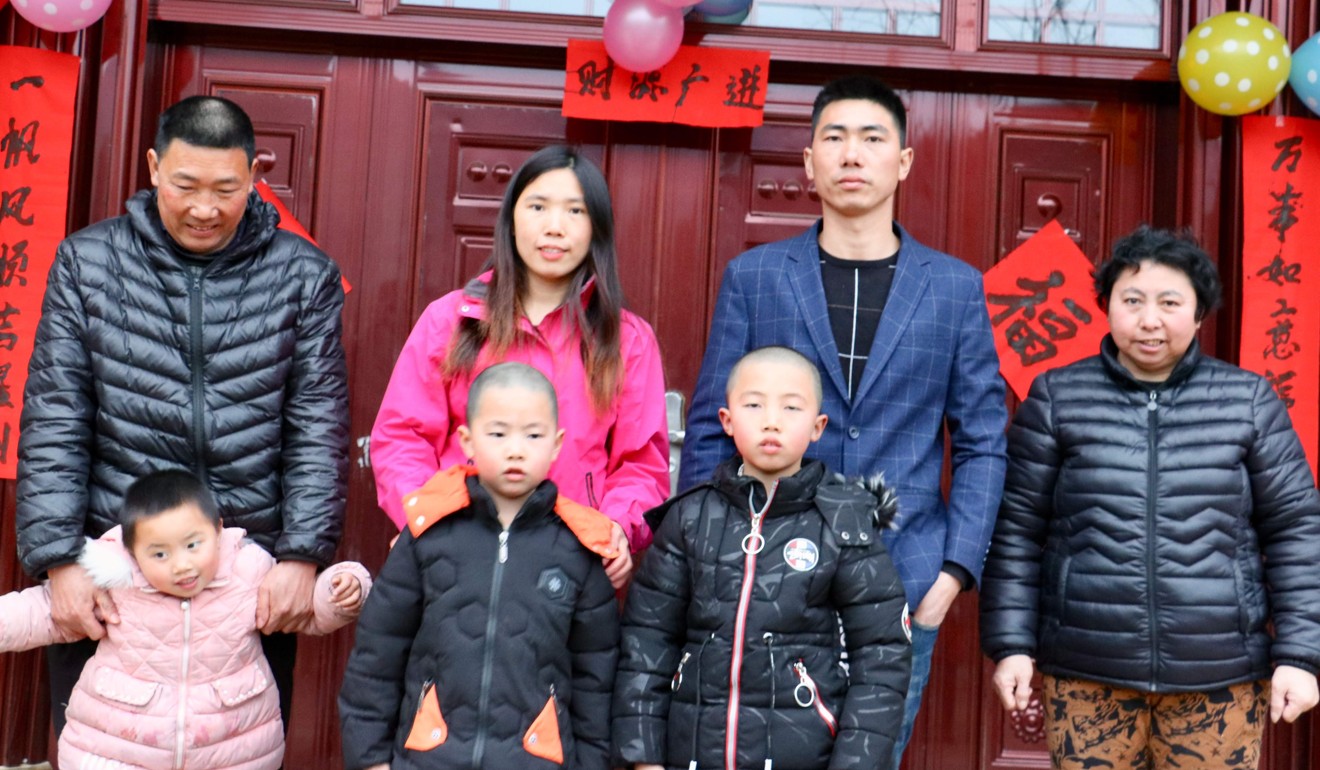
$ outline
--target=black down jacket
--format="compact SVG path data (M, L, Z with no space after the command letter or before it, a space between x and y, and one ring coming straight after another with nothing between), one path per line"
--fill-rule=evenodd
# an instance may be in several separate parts
M60 246L49 277L26 387L19 446L17 496L18 549L23 568L34 577L77 559L86 536L97 537L117 523L120 501L129 484L144 473L169 467L187 467L201 474L214 494L227 526L240 527L278 558L329 564L339 539L346 493L348 426L346 365L341 339L342 285L338 269L326 255L301 237L277 230L278 212L253 193L234 241L208 263L183 260L160 224L153 189L130 198L126 215L95 224L68 237Z
M1164 383L1137 382L1117 360L1113 342L1106 336L1101 354L1038 376L1011 425L1007 484L981 588L981 636L984 652L996 661L1013 654L1031 654L1042 672L1154 692L1203 691L1270 676L1273 662L1316 672L1320 663L1320 503L1307 461L1284 406L1264 378L1201 354L1195 341Z
M896 510L892 494L829 477L820 461L807 460L797 474L780 480L767 507L762 483L740 474L737 458L718 467L713 483L695 487L657 510L664 518L631 586L624 616L622 649L615 691L614 734L616 764L651 763L686 769L693 758L701 768L728 767L761 770L769 756L776 770L839 768L891 768L893 747L902 719L911 655L904 589L879 535ZM840 625L847 644L847 669L841 663ZM758 530L764 547L753 552Z
M375 582L357 626L356 642L345 672L339 703L346 770L387 763L392 770L554 770L609 770L610 703L618 651L618 601L601 564L613 524L601 514L559 498L554 484L546 480L532 493L506 531L501 528L493 502L467 466L458 466L436 474L406 508L410 519Z

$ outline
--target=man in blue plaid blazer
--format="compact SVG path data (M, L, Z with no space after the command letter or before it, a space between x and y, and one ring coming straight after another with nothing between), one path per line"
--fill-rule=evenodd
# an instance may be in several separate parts
M834 471L856 478L881 473L898 494L900 513L885 541L903 580L913 615L913 668L902 735L893 757L897 767L921 701L937 630L957 594L979 581L1001 494L1005 470L1005 394L979 272L962 261L922 245L893 221L894 193L911 168L913 151L906 143L906 111L890 88L869 78L853 77L830 82L817 97L813 112L811 147L804 150L804 164L822 202L822 219L800 236L751 249L726 267L691 408L680 469L680 490L708 479L716 465L736 451L718 421L729 370L745 352L771 344L793 347L819 365L824 387L825 435L807 451ZM940 490L947 428L951 451L952 481L947 501Z

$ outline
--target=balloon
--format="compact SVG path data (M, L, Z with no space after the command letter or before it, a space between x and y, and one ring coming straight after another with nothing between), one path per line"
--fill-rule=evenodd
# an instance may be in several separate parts
M749 16L751 11L750 6L740 12L722 16L714 16L706 14L701 14L699 18L703 22L718 24L738 25L744 22Z
M19 15L32 24L44 30L59 33L73 32L85 28L98 21L106 12L112 0L13 0L13 8Z
M658 4L662 6L666 6L683 9L697 4L701 0L657 0Z
M1320 33L1317 33L1297 48L1293 55L1289 82L1293 90L1305 105L1313 112L1320 114Z
M683 14L678 7L659 4L658 0L616 0L605 15L603 37L607 53L619 65L634 72L648 72L664 66L677 52L682 40L683 26Z
M694 10L702 15L705 20L714 21L716 17L729 17L750 9L753 0L704 0L697 4Z
M1277 27L1259 16L1240 12L1227 12L1211 17L1194 27L1183 42L1178 55L1178 74L1185 91L1194 102L1208 111L1222 115L1239 115L1263 108L1281 91L1289 76L1290 53L1286 40Z

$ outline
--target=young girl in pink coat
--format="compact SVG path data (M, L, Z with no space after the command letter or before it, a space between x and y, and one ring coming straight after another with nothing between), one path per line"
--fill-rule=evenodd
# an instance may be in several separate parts
M61 767L92 770L274 770L281 766L285 745L277 689L262 649L256 622L258 587L275 560L261 547L244 539L244 529L222 527L214 501L203 483L185 471L162 471L141 478L127 490L120 525L85 546L80 561L98 587L108 590L118 609L119 623L110 624L72 692L58 746ZM0 596L0 651L18 651L72 640L52 622L46 585ZM326 570L316 582L314 633L328 633L355 619L372 582L366 570L356 563L340 563Z
M617 271L611 202L603 175L591 161L569 148L552 145L532 154L512 178L499 211L488 272L430 304L416 323L398 359L372 431L371 452L380 505L398 527L405 522L402 498L420 487L440 469L466 462L455 432L463 422L471 378L493 362L519 361L537 368L550 379L558 395L565 445L549 475L566 497L599 510L616 523L614 545L622 556L605 562L608 576L618 589L631 571L631 553L643 549L652 538L642 513L665 500L669 492L668 445L663 373L657 341L648 323L624 309Z

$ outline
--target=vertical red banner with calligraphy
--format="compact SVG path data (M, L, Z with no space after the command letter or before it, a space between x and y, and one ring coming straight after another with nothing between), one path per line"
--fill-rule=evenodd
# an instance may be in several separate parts
M1266 377L1288 408L1294 427L1303 443L1314 477L1320 452L1320 305L1314 300L1320 287L1320 262L1317 246L1320 242L1320 121L1298 118L1270 117L1243 117L1243 295L1239 365Z
M0 157L4 158L0 174L0 478L15 479L19 420L32 345L49 271L58 245L65 235L76 90L80 63L74 55L24 47L0 46Z

